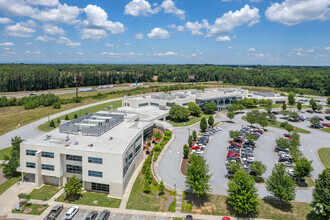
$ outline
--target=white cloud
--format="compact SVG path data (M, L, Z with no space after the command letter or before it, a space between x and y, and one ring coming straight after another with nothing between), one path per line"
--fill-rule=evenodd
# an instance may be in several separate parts
M126 46L130 46L131 44L127 42L123 44Z
M272 3L270 7L268 7L265 13L266 17L271 21L279 22L288 26L298 24L304 21L319 20L326 20L330 18L329 10L330 2L329 0L286 0L281 3Z
M254 48L249 48L248 51L251 52L251 51L254 52L257 50Z
M163 53L155 53L151 55L161 57L166 56L178 56L178 54L174 52L170 51Z
M0 24L7 24L12 23L12 20L9 18L4 17L0 17Z
M2 48L6 51L9 51L11 49L8 47Z
M35 28L34 28L36 25L34 21L33 20L29 20L25 22L16 23L15 25L6 26L5 29L5 35L17 37L31 37L32 35L32 33L36 32Z
M155 14L159 12L160 10L161 9L157 7L153 9L152 9L150 4L148 1L144 0L132 0L132 1L128 3L125 7L124 13L127 15L135 16L147 16L151 14Z
M231 31L236 27L241 26L246 23L250 26L254 25L254 24L259 22L259 9L254 7L255 8L250 8L249 4L244 6L244 7L239 10L237 10L234 12L230 11L226 13L223 14L222 17L217 18L214 24L215 25L210 25L208 31L208 36L210 36L222 34L227 33Z
M175 15L181 19L185 19L185 11L177 8L175 5L175 3L171 0L166 0L162 2L161 6L164 10L165 13L170 13Z
M27 45L28 45L28 46L33 44L31 43L33 42L28 42L24 44Z
M9 15L22 17L27 16L32 16L38 12L38 9L32 7L23 0L0 0L0 10Z
M25 50L25 54L36 55L40 55L41 53L41 51L37 51L33 52L27 50L26 52Z
M111 48L115 47L115 45L110 43L106 43L106 46Z
M193 22L195 23L189 22L188 21L185 25L186 28L191 31L192 35L203 35L203 32L199 31L202 29L210 27L209 26L207 19L205 19L201 22L203 23L199 23L198 21Z
M60 5L56 8L48 9L33 14L32 17L36 19L44 22L51 21L62 23L69 23L69 24L77 22L77 18L79 15L81 10L76 6L69 6L66 4L62 4L64 5Z
M307 49L303 52L310 53L314 53L315 52L314 48L309 48L311 49Z
M231 46L228 46L229 49L233 49L235 47Z
M143 39L144 37L142 33L136 33L135 38L136 39Z
M12 42L3 42L5 43L0 43L0 46L14 46L14 43Z
M62 36L57 40L57 43L61 44L65 44L65 45L70 47L73 48L78 47L76 46L81 46L81 43L79 42L74 42L69 39L69 38Z
M233 39L236 39L238 37L235 35L233 35Z
M65 35L65 31L61 28L57 26L49 24L45 24L43 27L44 31L45 34L54 35Z
M153 29L152 29L150 33L148 35L149 38L156 39L166 39L170 37L170 35L168 31L164 29L157 27Z
M55 40L55 38L49 37L45 35L43 36L39 36L35 39L38 41L47 42L54 40Z
M328 51L330 51L330 45L329 47L325 47L324 49Z
M81 52L76 52L77 55L83 55L83 53Z
M99 29L83 29L81 33L81 38L84 40L89 40L98 41L102 39L103 38L107 37L107 34L105 30Z
M299 52L297 52L296 55L299 56L306 56L306 54Z
M56 6L60 4L58 0L27 0L28 3L33 5L37 5L46 6L52 7Z
M262 57L266 56L262 53L260 53L255 55L258 57Z
M180 31L184 31L185 27L186 26L180 26L182 25L177 26L174 24L168 25L169 28L177 29L177 31L182 32Z
M118 22L113 22L109 20L107 20L108 16L106 12L101 8L95 5L88 5L84 10L87 16L86 20L82 21L87 29L103 29L111 31L112 34L116 34L121 33L125 31L124 25L122 23Z
M124 53L119 53L107 52L103 52L100 54L105 55L117 57L122 56L133 56L136 54L132 52Z
M221 42L226 41L231 41L231 38L228 36L220 36L216 38L216 41L223 41Z

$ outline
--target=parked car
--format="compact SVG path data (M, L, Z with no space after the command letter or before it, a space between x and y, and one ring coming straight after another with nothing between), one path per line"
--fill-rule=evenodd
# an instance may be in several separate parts
M55 220L58 215L60 214L63 209L63 205L57 205L53 207L50 212L44 219L45 220Z
M74 206L72 207L66 212L65 216L65 220L71 220L76 214L79 210L79 207L78 206Z
M283 162L279 162L285 165L287 167L293 167L293 163L292 162L284 161Z
M284 134L284 137L291 137L291 134Z
M222 131L222 128L220 127L216 127L215 130L218 131Z
M319 116L316 117L321 121L325 121L323 120L325 119Z
M292 158L288 157L280 157L278 160L278 162L288 162L292 163Z
M195 153L199 155L203 156L204 152L203 150L198 149L196 150L192 150L192 153Z
M322 125L326 127L330 127L330 123L322 123Z
M186 215L186 216L185 220L193 220L193 219L192 215Z
M325 119L330 120L330 116L325 116Z
M95 211L91 211L87 216L85 219L86 220L95 220L98 214L99 213Z
M277 111L272 111L271 113L275 114L276 115L277 115L281 112Z
M234 141L238 143L242 143L243 142L242 138L235 138Z
M103 210L98 217L98 219L96 220L107 220L108 219L110 215L110 211L106 210Z
M313 110L306 110L307 113L313 114Z
M324 128L324 126L320 124L314 125L312 123L311 127L314 128L318 129L323 128Z
M231 142L231 145L234 146L241 147L241 145L236 142Z
M234 151L238 153L239 153L239 149L237 148L230 148L229 146L228 151Z
M289 148L283 148L276 146L275 149L275 151L280 151L289 152Z

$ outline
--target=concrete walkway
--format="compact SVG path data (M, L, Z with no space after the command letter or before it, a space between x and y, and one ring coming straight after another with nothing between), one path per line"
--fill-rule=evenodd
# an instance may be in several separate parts
M15 184L3 193L0 196L0 217L10 215L11 211L15 208L17 203L19 203L18 193L25 193L29 194L35 187L35 185L34 183L30 183L24 182L23 183L19 182Z

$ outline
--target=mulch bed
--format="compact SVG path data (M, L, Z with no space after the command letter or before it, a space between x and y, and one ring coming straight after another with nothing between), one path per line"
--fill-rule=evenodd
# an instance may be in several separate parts
M181 166L181 173L185 175L186 175L188 162L188 159L182 159Z

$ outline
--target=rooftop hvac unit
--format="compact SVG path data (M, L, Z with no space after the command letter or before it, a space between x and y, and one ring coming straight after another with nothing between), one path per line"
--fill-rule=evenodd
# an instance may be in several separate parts
M51 135L47 135L44 137L44 141L51 139Z
M89 147L93 147L93 144L88 144Z
M74 141L74 144L77 145L78 145L78 141Z
M110 137L109 140L113 140L113 137Z

